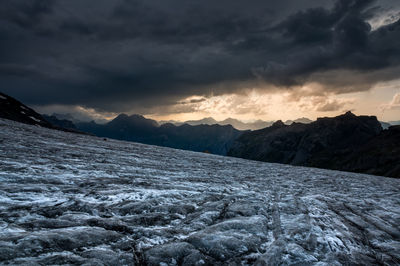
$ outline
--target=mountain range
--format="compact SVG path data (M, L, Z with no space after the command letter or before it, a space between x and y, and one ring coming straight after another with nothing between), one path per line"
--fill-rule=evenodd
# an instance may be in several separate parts
M255 130L267 127L271 125L272 125L273 121L268 121L258 120L251 122L244 122L237 119L232 118L228 118L224 120L220 121L218 121L211 117L207 117L199 120L190 120L182 122L178 121L171 120L167 121L161 121L158 123L163 124L170 123L178 126L181 125L186 124L194 126L199 125L216 125L214 124L223 125L230 125L239 130Z
M89 122L73 122L69 120L57 118L58 114L48 115L41 115L17 100L0 92L0 118L3 118L27 124L36 125L49 128L79 133L83 132L101 137L138 142L142 143L175 148L224 155L227 153L234 140L238 138L243 132L236 129L229 125L199 125L193 126L186 124L178 126L168 123L160 126L155 120L148 119L140 115L131 115L121 114L111 121L104 124L99 124L93 121ZM60 118L74 118L70 114Z
M94 122L84 123L76 123L78 129L98 136L130 141L140 142L142 143L169 147L204 152L208 152L216 154L225 155L229 149L234 140L243 133L229 125L222 126L217 124L209 125L204 124L196 125L183 124L178 126L170 123L160 125L154 120L148 119L140 115L131 115L121 114L107 124L98 124Z
M256 120L252 122L244 122L237 119L232 118L228 118L224 120L218 121L211 117L207 117L199 120L190 120L182 122L172 120L166 121L160 121L159 124L171 123L175 125L179 125L186 124L194 126L195 125L212 125L216 124L223 125L231 125L235 128L239 130L256 130L271 126L275 121L270 121ZM288 120L284 123L289 125L294 122L301 123L310 123L313 121L305 117L294 120Z
M105 138L110 138L187 150L239 157L254 160L357 172L396 177L400 177L400 126L390 126L386 127L373 116L357 116L350 112L336 117L326 118L318 118L315 122L305 118L297 120L283 122L279 120L271 125L258 130L238 130L230 124L224 125L215 123L231 123L237 126L235 119L229 119L219 122L211 118L189 121L182 124L165 123L160 125L157 121L138 115L131 115L121 114L111 121L104 124L99 124L95 122L73 122L67 119L60 119L55 116L41 115L12 97L0 93L0 117L28 124L61 130L79 133L83 132Z

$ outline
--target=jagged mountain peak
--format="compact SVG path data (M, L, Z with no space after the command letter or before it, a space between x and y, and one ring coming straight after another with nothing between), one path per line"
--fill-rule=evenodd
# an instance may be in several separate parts
M146 118L142 115L136 114L128 115L123 113L118 115L118 116L108 123L108 125L117 125L117 124L122 126L125 125L130 125L130 126L134 125L140 127L158 127L158 123L154 120Z
M272 127L284 127L285 125L282 120L278 120L272 124Z
M350 111L348 111L342 116L355 117L356 117L356 115Z

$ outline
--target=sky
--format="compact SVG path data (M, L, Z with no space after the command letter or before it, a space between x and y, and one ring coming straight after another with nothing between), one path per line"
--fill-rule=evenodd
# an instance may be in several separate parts
M334 116L350 110L359 115L375 115L382 121L400 120L400 1L396 0L218 0L145 0L4 0L0 6L0 90L43 113L67 113L96 120L111 119L119 113L140 114L159 120L176 120L181 121L211 116L219 120L231 117L246 121L257 120L284 120L305 117L313 119L324 116Z

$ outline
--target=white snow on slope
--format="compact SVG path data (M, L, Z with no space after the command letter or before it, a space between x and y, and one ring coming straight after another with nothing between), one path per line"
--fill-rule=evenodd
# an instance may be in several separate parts
M112 140L74 134L27 125L0 119L0 264L49 264L128 265L144 263L151 265L266 265L290 264L305 265L378 264L398 265L400 261L400 180L357 174L258 162Z
M42 122L40 120L32 116L29 116L29 118L37 122Z

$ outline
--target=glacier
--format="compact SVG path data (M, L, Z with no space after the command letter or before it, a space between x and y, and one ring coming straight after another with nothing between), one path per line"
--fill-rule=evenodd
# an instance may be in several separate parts
M400 265L400 180L391 178L303 167L266 163L120 141L64 132L0 119L0 264L23 265L373 265Z

